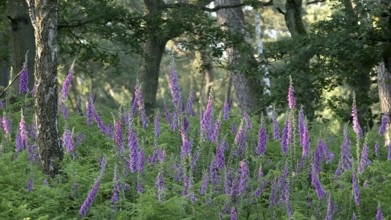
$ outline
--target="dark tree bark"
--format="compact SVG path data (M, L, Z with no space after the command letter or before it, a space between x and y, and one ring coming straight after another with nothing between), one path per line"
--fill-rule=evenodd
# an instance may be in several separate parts
M25 59L25 55L28 50L28 66L29 78L28 87L31 92L34 84L34 70L35 48L34 30L30 20L28 12L28 8L25 0L13 0L15 1L10 1L8 9L8 17L10 21L11 27L10 29L11 33L10 37L11 55L11 61L13 69L12 78L22 69ZM15 90L16 94L19 89L19 83L15 83L12 88Z
M57 0L27 0L29 8L30 16L34 29L36 50L35 63L35 115L37 131L37 141L43 172L53 177L59 172L59 164L63 157L63 153L60 142L58 124L58 91L57 68L57 44L56 40L57 34L57 26L58 20L57 15L58 7Z
M242 45L238 45L238 46L227 49L228 63L236 94L238 105L242 112L250 113L259 113L264 112L264 107L263 109L261 99L263 92L262 81L256 77L255 73L257 69L257 63L251 51L241 49L246 47ZM241 7L234 8L221 9L217 11L218 20L221 25L226 24L231 32L242 36L242 40L243 44L247 44L245 37L245 30L244 15ZM241 3L240 0L216 0L216 7L223 5L237 5ZM239 70L237 66L241 66L245 65L248 69Z
M158 86L158 81L160 70L160 65L163 54L168 38L162 33L161 28L158 21L161 19L162 11L163 1L159 0L144 0L144 14L146 18L146 27L149 31L147 38L143 45L144 51L141 67L139 71L139 79L142 84L143 82L143 90L145 102L145 108L148 114L152 113L154 108L156 104L156 97Z

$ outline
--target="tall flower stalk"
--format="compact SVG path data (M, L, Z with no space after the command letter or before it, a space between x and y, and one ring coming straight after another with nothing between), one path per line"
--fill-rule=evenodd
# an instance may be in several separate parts
M101 182L104 172L106 168L106 157L105 155L102 159L101 164L101 169L100 174L93 187L88 194L87 198L86 199L81 207L79 211L79 213L83 218L86 217L87 214L89 209L93 202L98 192Z

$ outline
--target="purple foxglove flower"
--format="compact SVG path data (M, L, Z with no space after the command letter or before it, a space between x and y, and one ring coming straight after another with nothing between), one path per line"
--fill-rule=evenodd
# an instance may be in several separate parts
M21 137L20 133L20 129L18 128L16 132L15 140L16 146L16 151L17 153L23 151L24 147L24 143Z
M162 201L163 197L163 194L162 194L165 189L164 182L164 178L163 173L159 172L157 177L155 185L156 185L158 194L158 200L161 201Z
M99 176L95 183L93 187L88 194L87 198L86 199L81 207L79 211L79 213L83 218L86 217L88 210L92 204L94 200L99 189L99 187L101 183L101 176Z
M143 128L147 128L148 126L148 118L145 110L143 110L145 109L141 110L141 119Z
M237 133L236 134L234 141L235 144L239 144L239 142L241 138L243 135L244 130L243 127L243 121L242 121L239 127L239 129Z
M219 145L221 146L216 146L216 165L219 170L222 170L224 168L225 164L225 158L223 146L225 142L223 140L221 144Z
M288 218L289 220L293 219L292 216L292 211L291 206L289 202L289 190L288 188L290 187L287 187L284 191L285 197L284 195L285 199L286 209L287 210Z
M271 191L269 198L269 201L270 207L275 206L277 203L277 181L278 180L274 179L272 184Z
M163 163L166 157L166 155L165 151L159 148L157 152L159 162L162 163Z
M328 206L327 207L327 213L325 219L326 220L332 220L332 213L333 215L332 210L333 212L332 208L331 197L330 193L327 193L326 198L327 198L327 202Z
M287 182L286 180L288 176L288 164L286 163L284 167L284 171L282 175L279 180L279 184L282 190L285 190L286 186L286 182ZM285 196L283 193L282 196Z
M87 104L87 108L86 112L87 116L87 121L88 125L92 125L92 120L94 113L94 109L92 101L92 95L90 94L88 98Z
M257 188L254 194L255 197L260 197L261 193L261 189L259 188Z
M28 132L27 130L28 136L29 136L33 139L36 140L37 138L37 134L36 125L35 121L30 125L28 127Z
M183 129L187 134L189 131L189 122L186 116L183 116Z
M182 164L176 165L175 163L173 166L173 170L176 170L177 172L176 179L179 183L180 182L182 181L183 169Z
M222 117L219 117L214 126L214 130L212 136L212 141L215 143L217 143L218 140L218 136L221 124L221 120L220 118Z
M294 91L293 82L291 76L290 79L290 83L288 91L288 99L289 107L292 111L293 110L295 106Z
M188 191L192 186L192 184L190 179L187 175L186 177L185 175L183 183L184 185L184 189L182 193L183 196L187 196L188 195Z
M279 140L280 138L280 133L277 121L277 119L276 113L273 107L273 111L272 120L273 122L274 140Z
M166 105L164 105L164 113L168 126L169 124L171 128L172 126L172 122L170 114L168 111L168 108L167 110Z
M246 129L251 130L252 126L251 121L248 114L246 113L244 113L244 120L246 123Z
M157 139L160 135L160 125L159 116L159 112L157 112L155 116L154 123L154 128L155 126L154 130L154 134Z
M320 172L321 168L321 164L324 158L324 154L323 150L324 150L323 146L323 142L320 138L318 141L317 147L315 149L314 156L313 167L313 171L316 175L317 174Z
M206 193L206 188L207 190L209 180L208 175L206 172L204 172L202 180L202 185L200 189L200 193L201 195L205 195Z
M258 155L262 155L263 158L266 150L266 146L268 138L267 136L266 129L263 122L262 121L261 126L258 132L258 145L256 149L256 151Z
M131 128L128 132L128 146L130 153L130 162L129 167L131 172L133 172L133 173L137 171L138 163L138 144L137 135L135 131Z
M62 139L62 143L66 150L66 154L67 152L68 154L72 152L73 154L75 151L73 137L72 132L66 127L64 132L63 135Z
M322 186L320 181L318 175L314 169L313 167L312 171L312 175L311 176L312 180L311 180L316 192L316 194L319 200L321 200L324 196L325 193L324 190L323 186Z
M62 110L64 119L66 120L70 117L69 116L65 103L61 103Z
M375 155L377 158L379 155L379 141L376 141L374 149Z
M187 107L187 112L188 110L189 115L194 116L195 116L195 113L193 109L194 96L194 92L193 88L192 88L189 95Z
M113 123L111 122L110 121L106 127L106 133L109 137L114 138Z
M239 193L240 180L240 176L238 173L233 180L232 182L232 186L230 190L230 195L234 200L236 197Z
M8 123L9 121L7 119L5 113L2 118L2 121L1 121L4 132L6 135L6 136L10 137L11 134L10 123Z
M359 186L358 184L358 180L355 172L353 172L352 175L352 184L354 199L356 206L359 206L360 204L359 196L360 192Z
M212 114L213 106L212 93L210 93L209 96L207 105L204 113L203 114L201 121L201 136L205 135L203 134L208 134L210 129L211 129L213 121Z
M223 113L223 117L224 121L227 121L229 118L230 109L229 104L227 99L226 97L224 104Z
M287 156L289 144L289 133L290 123L291 123L288 117L287 119L284 130L283 131L281 143L281 148L284 156Z
M141 148L138 154L138 171L143 174L145 173L145 156L143 148L142 150Z
M171 128L173 132L174 131L175 133L178 123L178 116L176 111L174 111L173 114L172 118L172 122L171 126L172 124Z
M20 76L19 89L19 94L27 93L28 91L28 57L26 52L25 58L25 62L24 60L22 72Z
M243 130L241 137L241 140L239 148L239 153L238 151L239 156L244 156L242 155L246 152L245 151L247 140L247 134L246 130Z
M93 115L93 116L95 120L103 135L107 133L107 129L102 120L95 109L94 108Z
M195 172L196 164L198 160L200 155L197 149L195 153L195 154L191 162L190 167L191 165L191 169L194 173Z
M213 155L210 165L209 169L210 171L210 182L213 184L218 184L219 180L217 172L216 159L217 158Z
M377 207L376 220L383 220L382 211L379 203Z
M231 132L232 134L236 134L237 130L236 123L232 123L231 128Z
M236 210L234 206L231 210L230 215L230 220L237 220L238 219L237 216Z
M122 114L120 113L116 121L115 120L114 131L114 140L118 148L120 153L123 154L125 153L123 143L123 129L122 118Z
M182 130L181 132L182 142L181 157L184 158L190 155L191 151L190 146L190 144L186 137L185 133Z
M353 129L358 136L360 140L363 136L363 132L361 128L358 120L358 116L357 112L356 103L355 95L353 93L352 113L353 121Z
M353 212L353 215L352 220L357 220L357 216L355 212Z
M358 174L362 174L364 171L364 167L368 165L368 149L367 145L363 145L365 146L363 147L360 161L358 168Z
M33 189L33 181L32 177L30 177L27 185L26 188L27 191L32 191Z
M104 171L105 173L107 163L107 159L106 155L104 155L101 160L100 165L101 169L100 170L100 175L103 175Z
M350 143L348 135L348 129L346 125L345 125L343 133L344 133L344 137L343 142L341 146L341 157L340 155L341 168L345 170L345 171L351 168L351 156L350 147Z
M303 141L302 150L302 157L309 157L310 155L310 141L308 128L306 124L304 124L304 131L302 137Z
M334 154L330 152L326 143L321 140L320 139L321 147L323 148L322 150L326 159L326 164L330 163L334 157Z
M43 185L48 186L49 186L49 183L47 179L45 178L43 181Z
M23 113L23 110L21 113L21 120L19 124L20 133L22 141L27 145L26 141L28 141L26 130L26 125Z
M4 105L2 101L0 99L0 108L4 108Z
M170 89L172 97L172 101L175 108L178 109L180 108L181 102L181 90L179 84L179 80L174 66L172 66L171 69L171 71L169 75L169 79Z
M137 190L139 193L143 193L143 190L142 185L140 181L138 181L137 184Z
M240 163L241 171L240 182L239 189L239 193L242 194L248 189L249 173L249 169L247 165L244 161L241 161Z
M70 67L69 72L64 81L62 87L61 91L62 95L62 103L65 103L66 100L68 95L70 84L71 86L71 82L73 75L74 67L72 63L71 69Z
M382 136L386 130L389 123L390 123L390 119L388 115L386 114L385 113L382 117L381 124L379 128L379 136Z
M79 134L76 139L76 144L77 146L81 145L81 142L86 139L86 134L85 136L84 132L83 132Z

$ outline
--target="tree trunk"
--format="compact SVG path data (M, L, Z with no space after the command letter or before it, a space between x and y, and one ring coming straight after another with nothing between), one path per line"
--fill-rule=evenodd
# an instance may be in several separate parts
M30 92L33 88L34 82L34 69L35 47L34 30L29 17L27 4L26 4L25 0L13 0L15 1L10 1L8 10L9 14L8 17L10 21L11 25L11 37L10 35L11 43L11 61L13 69L12 78L16 76L16 74L20 72L23 66L25 59L25 55L28 50L28 66L29 78L28 87ZM14 83L13 87L12 87L15 92L18 93L19 87L19 83Z
M162 33L161 33L158 20L160 20L162 9L163 2L160 0L144 0L144 14L146 17L146 28L150 30L149 34L146 40L143 45L144 52L141 63L142 61L141 67L139 71L139 79L142 84L143 82L143 91L145 103L145 109L148 115L149 114L153 113L153 109L156 104L156 97L158 86L158 82L160 70L160 65L165 46L168 40Z
M237 99L238 105L242 112L250 113L259 113L264 112L264 108L262 108L261 98L263 93L262 81L256 77L255 73L257 69L257 63L251 51L241 49L247 47L243 45L237 45L239 46L227 49L228 61L228 66L231 72L232 77ZM239 7L237 8L225 9L221 9L217 11L218 22L222 25L227 24L229 31L235 34L241 35L243 44L248 44L244 36L246 36L243 10ZM216 6L223 5L230 5L239 4L241 0L215 0ZM238 65L242 66L244 65L247 67L239 71Z
M37 141L43 172L53 177L59 172L59 164L63 157L63 153L60 142L58 124L58 92L57 69L57 44L56 40L57 34L57 24L58 20L57 15L58 7L57 0L49 0L45 1L39 0L27 0L29 8L30 16L34 29L36 50L35 63L35 115L37 131Z
M378 87L379 95L380 109L382 113L382 114L386 114L390 117L391 109L391 58L389 58L384 61L386 62L382 62L377 66L378 82ZM388 124L387 129L385 133L385 145L387 146L391 145L391 124Z
M206 99L203 100L208 100L209 95L212 88L213 83L214 79L214 75L212 67L211 60L206 53L202 52L201 53L201 60L203 68L203 71L205 75L205 93Z
M8 85L9 79L9 69L7 65L3 65L1 62L0 67L0 88L3 88L1 89L0 90L1 93L3 89Z
M306 32L302 18L302 0L287 0L286 3L286 9L285 18L286 24L288 29L291 34L292 38L295 38L301 35L305 35L307 33Z

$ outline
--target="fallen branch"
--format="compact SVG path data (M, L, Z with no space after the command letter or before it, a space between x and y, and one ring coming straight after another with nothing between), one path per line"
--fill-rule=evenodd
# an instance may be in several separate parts
M17 79L21 74L23 72L23 68L15 77L7 87L0 93L0 97L2 97L5 93L12 85Z

